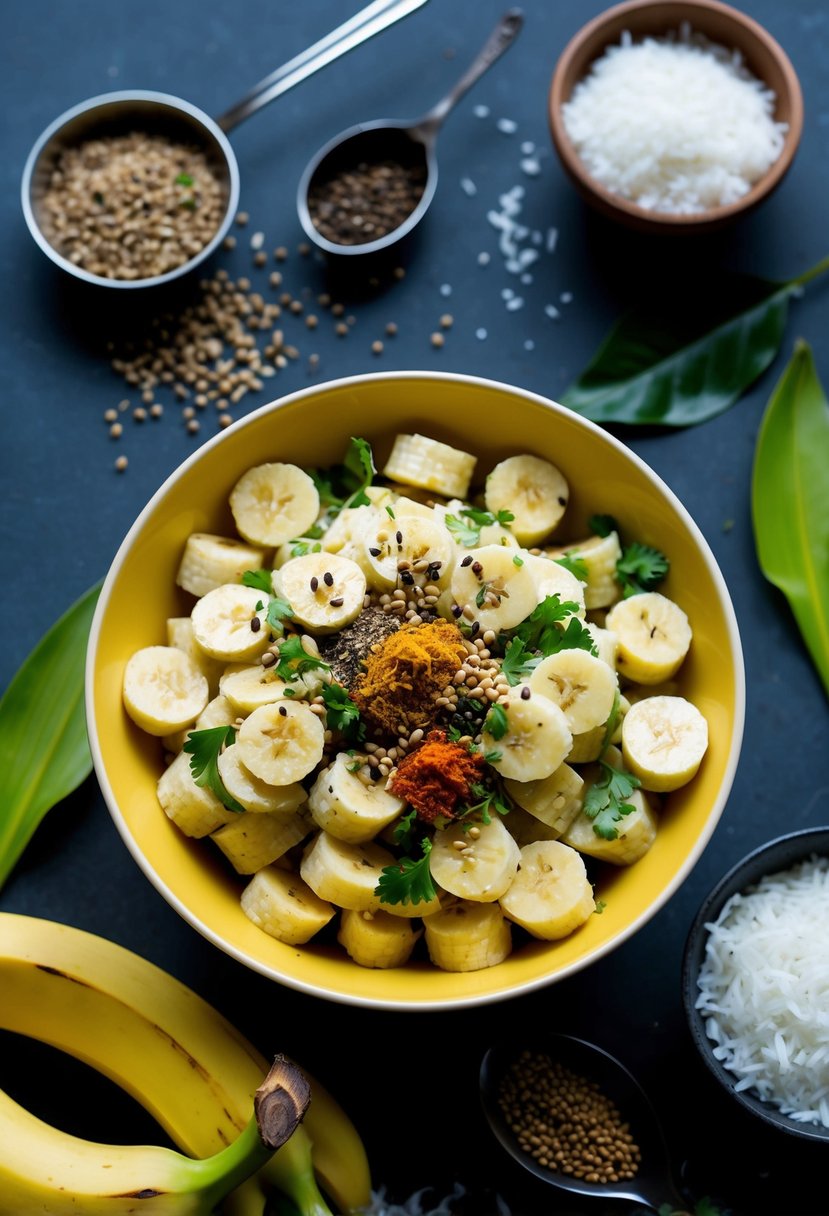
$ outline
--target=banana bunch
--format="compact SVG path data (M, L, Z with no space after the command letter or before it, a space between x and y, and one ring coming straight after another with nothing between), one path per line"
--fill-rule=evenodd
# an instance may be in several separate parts
M269 1068L263 1058L219 1013L173 977L133 953L92 934L44 920L0 912L0 1028L43 1041L84 1061L127 1090L152 1114L187 1158L162 1148L97 1145L75 1139L33 1117L0 1092L0 1211L5 1216L49 1216L141 1213L207 1216L221 1200L224 1216L262 1216L271 1187L289 1196L302 1216L331 1216L316 1180L344 1213L369 1203L370 1181L365 1152L355 1129L333 1098L311 1078L311 1102L303 1121L274 1155L257 1146L249 1121L253 1095Z

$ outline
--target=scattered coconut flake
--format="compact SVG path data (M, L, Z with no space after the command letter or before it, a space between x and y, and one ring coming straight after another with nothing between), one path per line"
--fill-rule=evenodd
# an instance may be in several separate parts
M449 297L452 293L452 287L447 283L445 283L440 286L439 291L441 296L445 297Z
M467 196L472 197L477 194L477 188L474 182L468 177L463 177L460 182L461 188Z
M524 306L524 301L522 297L515 296L506 302L506 307L508 311L516 311L520 309Z
M547 317L554 320L560 318L560 312L553 304L547 304L544 308L544 312Z
M529 176L538 176L541 171L541 166L537 157L526 157L521 160L520 165L523 172Z
M265 235L264 232L258 231L253 233L250 240L250 246L252 250L257 251L263 247L265 239Z
M573 299L573 295L570 291L565 291L560 294L560 302L563 304L569 304Z
M485 118L489 116L490 112L489 107L483 104L476 104L473 109L473 114L479 118Z
M533 275L529 273L525 273L520 276L520 280L523 285L531 285L533 281Z
M522 142L521 147L521 153L526 156L529 156L535 153L535 144L531 141L527 140Z
M528 338L524 343L524 349L528 351L534 350L535 344L533 340Z
M485 266L490 263L491 257L489 253L485 251L482 251L478 253L477 261L480 266Z
M537 246L541 246L544 240L543 235L539 230L534 230L531 235L532 244Z
M507 287L502 289L501 294L502 299L507 302L514 297L515 293L511 288Z
M477 339L482 341L486 339L488 335L488 331L484 327L480 327L475 330L475 335Z
M548 229L546 241L546 248L548 252L553 253L556 247L558 238L558 230L553 227Z
M505 134L509 135L514 134L517 129L517 123L511 119L505 118L500 118L496 123L498 130Z

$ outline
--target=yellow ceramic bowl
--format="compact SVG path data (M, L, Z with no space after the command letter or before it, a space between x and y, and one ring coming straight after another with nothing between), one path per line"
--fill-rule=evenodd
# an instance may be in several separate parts
M92 628L87 667L87 713L95 769L115 824L139 865L168 902L205 937L245 965L297 990L343 1002L393 1009L434 1009L469 1006L516 996L564 978L596 961L642 927L679 887L702 852L722 812L734 775L743 731L744 673L737 625L724 580L701 533L668 487L619 441L566 409L521 389L468 376L405 372L352 377L302 390L260 409L204 445L167 480L139 517L122 544L106 580ZM334 946L287 946L267 936L245 917L238 902L244 882L230 874L216 848L184 837L159 809L155 789L162 767L160 744L133 726L121 704L122 675L129 656L138 648L165 641L165 618L189 613L193 601L174 585L184 541L193 530L234 534L227 498L238 477L251 466L271 459L320 466L339 462L350 435L370 438L380 468L396 432L421 432L478 454L481 474L506 455L529 450L558 464L572 486L565 540L585 534L591 513L614 514L626 534L663 549L672 562L664 592L681 603L693 624L694 642L681 674L682 691L700 707L710 726L710 749L695 780L667 798L656 842L648 854L630 869L600 868L595 894L606 906L573 935L558 942L522 944L507 961L493 968L464 974L442 972L424 961L393 970L363 969Z

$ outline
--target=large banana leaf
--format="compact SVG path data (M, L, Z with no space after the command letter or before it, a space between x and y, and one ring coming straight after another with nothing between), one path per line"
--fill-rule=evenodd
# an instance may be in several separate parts
M87 737L84 707L84 668L89 629L100 589L100 582L84 594L47 632L16 673L0 702L0 771L3 791L0 800L0 888L3 884L47 811L75 789L91 771L92 763Z
M787 597L802 635L829 695L829 405L819 380L809 345L800 341L767 406L757 440L752 482L752 512L758 560L765 577Z
M782 284L744 275L717 276L694 287L681 283L649 308L630 311L616 323L581 376L564 392L562 403L597 423L642 424L679 427L700 423L728 409L772 362L783 340L790 298L811 280L829 267L829 258L798 277Z

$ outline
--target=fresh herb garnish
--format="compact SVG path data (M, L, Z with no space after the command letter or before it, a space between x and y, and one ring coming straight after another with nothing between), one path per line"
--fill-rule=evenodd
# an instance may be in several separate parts
M417 904L423 902L427 903L435 898L436 892L429 865L429 858L432 847L431 839L424 837L421 842L422 854L420 860L406 856L402 857L395 863L382 869L378 884L374 892L380 899L381 903L392 904Z
M618 531L618 526L617 522L613 516L606 514L596 514L589 518L588 525L592 532L600 537L604 538L610 535L614 531Z
M392 835L395 843L407 853L414 845L414 831L417 818L417 811L413 808L398 820L393 829Z
M491 708L486 718L484 725L484 729L497 741L504 737L508 729L508 717L505 707L501 704L496 703Z
M586 562L574 553L567 552L563 555L554 559L556 563L563 567L582 582L586 582L589 576L589 570Z
M594 910L594 914L599 915L603 913L607 906L605 901L601 900L597 900L595 904Z
M599 760L599 765L602 771L600 778L590 787L584 799L583 808L585 815L593 821L593 829L596 835L606 840L615 840L618 835L616 824L625 816L634 812L636 808L626 801L641 784L638 778L623 769L618 769L603 760Z
M280 644L278 660L276 666L272 668L279 677L287 682L293 682L297 680L307 672L318 669L325 671L331 670L329 665L322 660L311 655L304 649L300 637L296 635L292 635Z
M321 553L322 547L318 540L309 537L295 540L290 542L290 553L292 558L307 555L310 553Z
M182 185L186 187L190 187L194 184L194 180L191 175L183 171L178 174L174 180L175 184Z
M476 548L480 539L480 529L466 523L456 515L447 514L444 521L447 529L457 543L467 548Z
M241 583L245 586L266 592L268 595L272 594L273 587L272 580L272 571L264 569L248 570L242 573Z
M235 743L236 727L228 725L189 732L182 750L190 756L190 769L196 785L210 789L227 809L242 814L245 808L228 793L221 779L218 768L218 759L224 747Z
M395 513L393 509L390 505L386 505L385 509L390 519L394 520L396 518Z
M445 522L447 528L458 543L468 548L476 548L480 542L480 532L482 527L494 525L508 526L514 519L514 514L507 510L500 510L494 513L474 507L464 507L459 509L458 515L446 515ZM464 516L469 523L465 522L460 516Z
M541 661L541 656L528 651L523 641L519 638L515 638L507 643L501 666L501 670L512 687L524 681Z
M579 605L572 601L561 601L558 594L554 593L543 600L524 621L509 632L511 638L523 642L526 650L539 652L545 657L562 649L579 648L595 653L595 645L589 632L574 615L579 611ZM563 630L559 626L570 617L567 628Z
M351 437L342 464L323 470L310 468L305 469L317 488L321 504L333 519L343 508L354 508L364 505L369 505L371 501L365 491L372 484L376 471L371 446L364 438Z
M621 585L624 598L640 593L654 590L665 578L669 570L669 561L663 553L656 549L638 542L632 542L623 549L622 555L616 563L616 576Z
M96 204L100 206L104 206L104 198L103 194L99 191L95 191L93 194L93 199Z
M322 684L321 693L326 709L326 720L329 728L341 732L349 742L361 742L365 739L366 728L360 717L360 711L349 695L346 689L337 683Z
M605 724L605 728L600 751L599 758L604 756L610 744L617 727L621 710L621 698L618 685L614 692L614 697L611 711Z
M503 753L499 750L494 750L484 753L483 757L486 763L492 765L502 759Z
M519 568L524 565L524 561L518 554L514 554L512 560L514 565Z
M272 596L269 601L266 617L267 623L273 631L280 634L284 632L283 620L292 618L293 614L293 610L289 602L277 596Z
M195 210L197 205L196 200L193 196L181 199L179 205L183 208L190 210Z
M457 817L466 819L477 815L485 825L490 823L492 810L503 816L509 814L512 808L512 802L500 788L479 783L473 783L470 787L470 791L477 801L464 807Z

